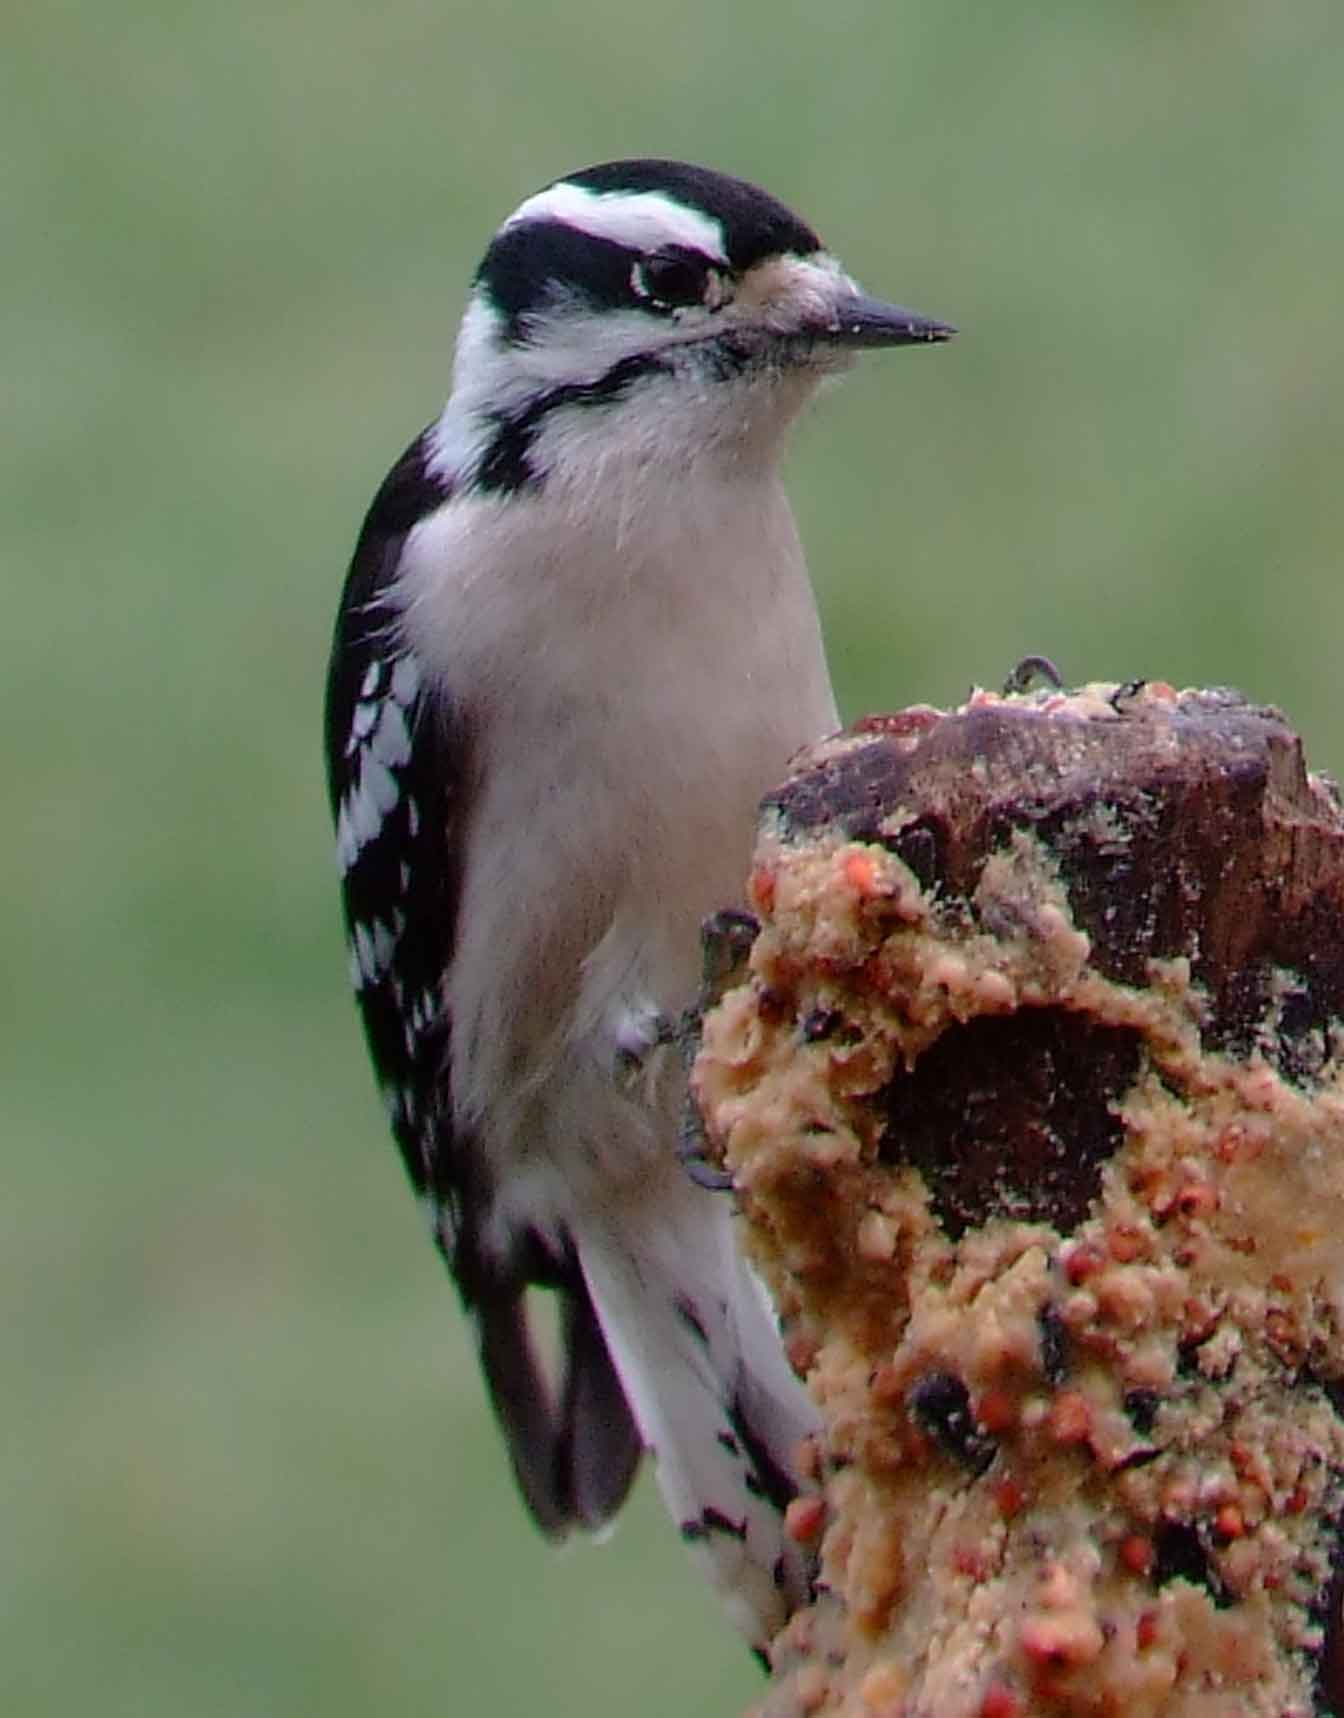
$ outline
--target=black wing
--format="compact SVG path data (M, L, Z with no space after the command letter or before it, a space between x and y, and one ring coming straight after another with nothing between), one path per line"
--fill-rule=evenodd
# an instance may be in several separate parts
M450 1249L458 1199L446 1082L449 1029L441 983L450 961L460 879L461 840L455 839L465 785L464 735L452 731L453 713L434 704L418 661L402 641L389 595L407 535L415 524L447 500L451 491L426 467L423 436L404 455L378 492L361 531L342 597L327 686L326 741L329 792L336 829L351 971L376 1073L396 1137L417 1193L445 1199L444 1241Z
M356 546L339 613L327 686L326 741L329 792L336 830L351 971L378 1082L413 1186L433 1209L435 1237L477 1326L483 1368L525 1500L543 1531L560 1535L573 1523L594 1526L607 1519L625 1497L641 1447L571 1245L549 1233L525 1228L501 1252L481 1241L492 1190L480 1155L455 1127L450 1088L450 1023L444 990L459 908L470 783L470 725L428 677L401 635L390 593L409 531L452 497L451 485L431 469L422 435L395 466L374 500ZM525 1292L534 1284L561 1294L565 1375L555 1400L529 1338Z

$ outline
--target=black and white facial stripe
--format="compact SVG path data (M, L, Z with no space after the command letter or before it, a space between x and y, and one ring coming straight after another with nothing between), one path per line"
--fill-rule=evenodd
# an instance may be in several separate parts
M657 198L715 223L720 231L723 250L728 262L739 272L768 256L787 254L808 255L820 249L822 243L813 229L776 198L752 182L667 158L606 162L571 176L564 182L601 195L614 195L626 200L641 196Z
M650 160L603 165L556 182L523 202L491 242L476 275L458 346L454 401L436 431L439 464L463 487L501 496L540 487L551 469L539 446L547 431L581 411L611 417L643 385L685 378L704 388L783 364L789 328L776 330L735 301L753 269L790 258L824 285L822 299L843 276L811 228L768 194L740 180L671 162Z
M785 254L812 256L822 249L818 236L780 203L746 182L665 161L606 164L557 183L525 202L491 243L475 278L478 287L502 318L501 337L510 343L525 343L531 322L569 298L596 310L634 310L657 315L706 302L713 292L726 296L722 282L765 258Z
M632 387L670 366L657 354L636 353L621 359L594 380L550 387L517 411L495 414L491 433L474 471L473 487L483 493L503 495L538 486L544 474L531 456L540 431L555 413L572 408L600 407L620 401Z

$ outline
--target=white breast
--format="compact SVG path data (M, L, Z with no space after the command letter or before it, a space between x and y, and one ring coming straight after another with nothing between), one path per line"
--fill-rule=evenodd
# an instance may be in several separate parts
M759 797L781 777L790 754L837 724L813 600L788 503L774 474L653 486L658 501L617 489L610 507L564 492L455 502L418 527L408 543L401 588L408 641L464 717L473 748L473 786L464 890L451 985L454 1106L484 1132L496 1165L542 1150L559 1114L573 1126L572 1085L610 1071L612 1023L644 1003L674 1013L695 987L700 919L741 899Z

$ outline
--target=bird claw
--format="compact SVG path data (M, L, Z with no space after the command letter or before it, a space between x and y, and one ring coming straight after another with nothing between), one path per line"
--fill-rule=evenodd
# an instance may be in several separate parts
M718 1003L727 989L745 976L745 965L760 927L758 918L743 909L725 908L705 919L701 926L702 962L702 986L694 1004L684 1012L669 1036L677 1046L685 1067L689 1072L699 1048L704 1017ZM706 1191L721 1192L732 1190L733 1176L709 1160L709 1142L693 1094L687 1090L676 1155L691 1180Z
M761 926L756 916L742 909L728 908L714 913L703 921L701 929L703 995L710 1000L702 1003L702 1009L717 1000L746 961Z
M717 1192L730 1191L734 1185L733 1176L725 1170L710 1162L707 1155L709 1143L701 1116L693 1096L688 1092L682 1117L677 1148L677 1157L692 1182L706 1191Z

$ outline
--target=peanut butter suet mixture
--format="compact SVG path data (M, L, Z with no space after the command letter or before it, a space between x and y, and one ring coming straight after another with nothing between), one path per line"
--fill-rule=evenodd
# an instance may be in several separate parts
M748 976L708 1019L694 1081L711 1138L735 1180L751 1253L778 1301L793 1357L824 1412L824 1435L798 1455L807 1488L789 1511L789 1530L819 1551L820 1595L775 1642L775 1680L760 1712L874 1718L1023 1718L1036 1713L1149 1718L1308 1718L1330 1706L1337 1520L1343 1508L1344 1078L1329 1029L1303 1011L1301 972L1266 967L1254 995L1256 1022L1216 1020L1192 917L1162 940L1167 888L1191 894L1197 868L1161 881L1146 916L1122 898L1112 904L1141 927L1104 950L1107 903L1074 862L1085 849L1123 879L1127 843L1161 825L1164 789L1070 795L1066 817L1031 787L1021 810L975 836L981 852L948 886L951 847L910 784L856 820L780 804L763 828L751 888L762 922ZM949 717L919 710L827 743L798 769L824 798L878 744L914 755L937 726L991 709L1081 753L1109 723L1147 721L1156 757L1179 751L1202 709L1163 687L975 700ZM1299 769L1308 823L1339 827L1332 794ZM991 760L984 795L1001 811Z

